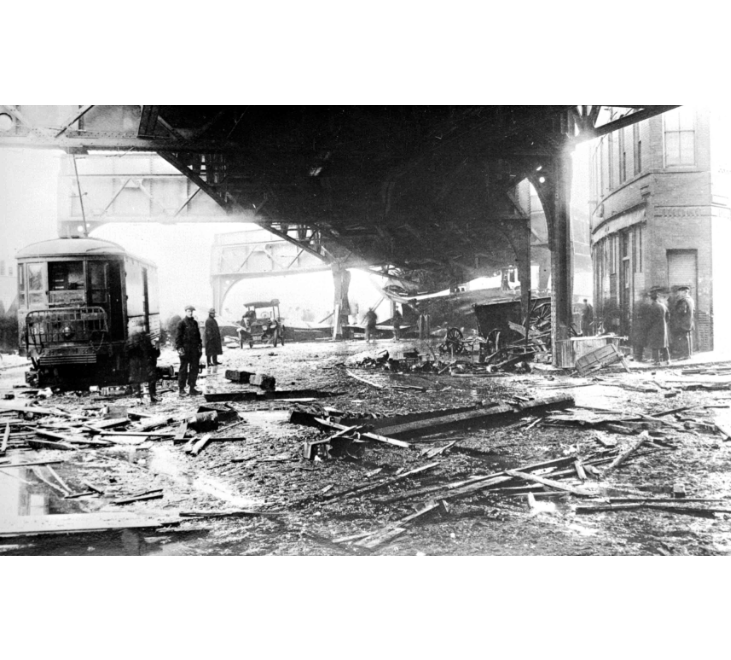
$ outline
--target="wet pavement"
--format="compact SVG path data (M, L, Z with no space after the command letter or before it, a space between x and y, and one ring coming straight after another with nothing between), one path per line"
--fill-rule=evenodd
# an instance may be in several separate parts
M322 492L337 492L426 464L419 452L369 443L362 455L312 462L302 458L302 443L323 437L318 430L287 423L292 403L272 400L231 404L247 422L239 428L245 441L212 443L196 458L169 441L146 441L138 446L66 451L11 449L6 457L16 461L59 459L66 462L51 466L66 490L47 467L0 469L0 521L26 516L104 513L121 510L177 522L150 529L0 539L0 554L122 554L145 555L226 554L354 554L353 546L332 544L334 539L374 531L415 511L425 498L390 502L389 497L414 489L597 449L592 428L548 426L540 423L529 430L512 425L490 428L476 426L422 434L420 450L460 439L459 448L440 457L439 468L403 485L384 488L369 495L326 501ZM488 378L477 376L394 375L378 370L357 370L374 385L352 379L342 367L359 353L387 349L396 358L413 347L426 355L430 353L425 343L381 341L367 346L361 342L313 343L226 350L218 375L201 381L209 392L238 389L222 377L225 368L251 368L276 376L278 389L323 389L337 394L320 402L356 416L367 412L386 416L458 406L516 396L544 396L558 392L573 394L577 407L649 414L671 408L696 406L689 415L705 424L731 414L725 407L731 403L731 390L675 391L676 381L689 382L678 367L625 374L613 369L583 379L552 371ZM486 495L457 502L446 516L429 518L377 551L381 554L521 555L561 555L728 554L731 549L731 524L726 513L707 519L644 510L577 515L575 496L539 497L532 508L524 496ZM727 500L731 509L731 443L695 424L669 433L678 449L649 451L602 479L592 479L589 484L602 497L626 497L630 493L668 496L675 483L684 482L691 497ZM179 399L173 382L157 407L143 406L128 396L107 403L116 407L174 415L194 412L203 399ZM282 513L279 517L177 519L179 511L228 511L241 508ZM40 403L74 411L95 403L94 395L59 395ZM164 497L115 507L110 500L161 487ZM22 381L22 369L10 369L0 374L0 389L7 391ZM71 499L65 495L86 491L85 481L105 492ZM393 389L404 384L426 388L426 392ZM634 441L631 436L615 436L621 446Z

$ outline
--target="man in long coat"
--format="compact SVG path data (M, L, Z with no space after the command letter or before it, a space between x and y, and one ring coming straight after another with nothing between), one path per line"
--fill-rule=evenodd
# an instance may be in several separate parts
M651 291L650 296L651 302L647 309L646 317L646 325L647 331L646 342L646 346L652 350L653 362L656 364L663 362L669 363L668 336L668 324L669 313L667 308L663 303L658 300L658 295L657 291Z
M398 309L395 309L392 319L394 341L400 341L400 333L401 325L403 321L403 317L401 313Z
M156 361L160 354L159 350L153 343L143 324L140 320L135 320L129 334L125 347L126 354L128 359L129 379L133 391L139 399L142 399L142 384L147 382L151 404L157 403L156 394L156 382L157 378Z
M649 306L648 294L645 293L642 300L636 305L632 321L630 337L633 350L633 354L635 362L642 362L644 357L644 350L647 340L647 313Z
M679 286L677 292L677 296L672 305L670 312L670 326L674 344L677 348L680 359L686 359L691 357L693 351L692 340L692 336L694 328L694 300L689 296L689 286Z
M190 395L197 395L201 394L195 387L198 374L200 357L202 353L202 344L200 330L197 322L193 315L195 309L191 304L185 307L185 316L178 325L175 338L175 347L180 357L180 364L178 380L179 390L179 396L185 397L185 386L187 381Z
M205 323L204 334L205 340L204 342L208 369L213 368L213 372L217 371L218 361L218 356L222 354L222 343L220 329L215 318L215 308L209 309L209 315Z
M588 299L584 299L584 308L582 314L581 324L582 336L593 336L594 332L593 326L594 322L594 308L588 301Z

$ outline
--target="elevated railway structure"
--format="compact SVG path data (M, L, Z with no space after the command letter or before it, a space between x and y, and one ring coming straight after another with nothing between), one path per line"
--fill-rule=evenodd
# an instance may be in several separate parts
M365 266L408 283L428 277L448 284L495 271L510 261L517 263L526 307L530 293L530 214L521 203L518 185L527 179L536 189L547 219L551 267L554 346L569 333L573 300L570 218L571 154L576 144L667 111L677 106L580 105L502 106L178 106L121 105L36 106L0 106L0 145L63 149L72 156L79 206L65 220L67 229L105 221L104 203L98 208L84 197L79 156L133 155L137 152L157 152L171 167L166 174L186 184L184 195L157 206L151 215L157 221L199 221L212 216L256 224L332 268L340 295L347 290L347 268ZM135 181L111 187L112 205L127 196ZM201 213L213 200L217 211ZM154 198L152 190L139 193Z

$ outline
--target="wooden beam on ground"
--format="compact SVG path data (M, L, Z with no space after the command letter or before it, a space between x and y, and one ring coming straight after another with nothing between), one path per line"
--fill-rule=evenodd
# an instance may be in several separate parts
M163 499L163 494L162 489L158 489L160 490L150 491L150 492L126 498L123 498L111 501L111 504L118 505L122 505L142 501L154 499Z
M402 448L413 448L412 444L407 442L373 433L360 433L361 437L383 443ZM316 416L315 421L322 426L333 429L343 431L347 431L349 427Z
M36 466L42 466L54 464L59 464L64 463L67 461L59 460L53 460L51 461L37 461L21 463L4 463L0 464L0 469L15 468L20 468Z
M605 474L607 474L618 467L623 463L643 445L643 444L651 438L647 432L643 432L640 436L639 440L628 450L618 456L605 470Z
M191 449L190 454L194 456L198 456L198 455L208 444L211 440L211 434L206 434L199 440L195 443Z
M88 533L119 529L152 528L158 527L164 522L156 518L145 518L127 513L107 512L109 513L79 514L65 514L30 516L22 516L0 520L0 538L6 538L54 534Z
M595 497L596 493L582 489L572 487L557 481L547 479L528 473L511 470L506 470L506 474L512 477L542 484L551 488L568 492L577 496L584 497Z
M467 411L419 420L406 423L380 427L378 430L390 437L450 426L474 422L486 422L504 416L519 417L528 413L546 410L572 407L574 403L574 397L568 395L560 394L514 404L506 404L469 410Z
M66 443L53 442L48 440L42 440L35 438L33 439L28 439L27 441L31 446L35 445L39 445L42 447L52 449L70 450L73 451L78 448Z
M7 422L4 432L2 442L0 445L0 455L5 455L7 448L9 438L10 434L10 424L11 423Z
M233 511L182 511L178 513L181 518L214 518L237 517L277 517L285 514L281 512L271 512L248 510L235 510Z
M441 465L438 463L433 463L415 469L374 484L370 484L347 491L335 494L327 499L332 500L342 497L347 498L364 494L398 482L402 480L430 470Z

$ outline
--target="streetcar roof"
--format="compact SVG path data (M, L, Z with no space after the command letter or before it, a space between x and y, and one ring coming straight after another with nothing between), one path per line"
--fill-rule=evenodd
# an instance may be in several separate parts
M127 256L148 264L155 265L147 260L135 256L127 252L125 248L114 242L88 237L71 237L54 239L38 242L21 249L16 255L16 259L76 256L103 255L118 255Z

